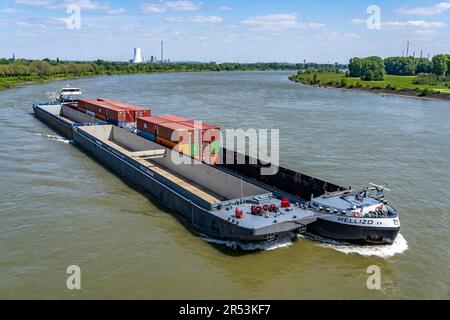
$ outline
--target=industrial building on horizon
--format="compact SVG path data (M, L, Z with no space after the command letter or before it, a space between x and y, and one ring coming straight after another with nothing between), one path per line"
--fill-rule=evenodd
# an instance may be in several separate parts
M147 63L170 63L170 59L164 60L164 43L165 42L161 41L161 59L158 61L156 56L151 55L150 59L146 59L142 56L142 52L141 48L134 48L134 58L129 62L134 64Z

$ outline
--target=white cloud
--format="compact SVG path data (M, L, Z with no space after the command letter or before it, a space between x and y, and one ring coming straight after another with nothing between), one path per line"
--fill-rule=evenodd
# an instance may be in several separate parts
M51 4L55 2L51 0L15 0L14 2L18 4L32 6L46 6Z
M399 14L414 15L422 15L426 16L437 15L441 14L443 11L448 10L450 9L450 2L442 2L430 7L411 7L405 6L397 9L396 12L401 13Z
M197 23L208 23L213 24L222 22L222 18L217 16L210 16L196 15L198 16L187 17L189 18L175 17L167 17L165 20L169 22L173 22L184 23L188 22Z
M232 10L232 8L228 6L223 6L219 7L219 10L224 11L228 11Z
M43 24L37 23L30 23L23 21L20 21L16 22L16 24L18 27L29 28L34 28L32 29L39 28L47 28L47 26Z
M121 8L115 9L108 3L104 2L100 2L89 0L65 0L61 1L49 0L15 0L15 3L23 5L32 6L43 6L47 8L54 9L66 9L70 5L77 5L80 9L85 10L99 11L103 11L109 14L121 14L125 13L125 9Z
M408 27L409 28L426 29L430 29L443 28L447 26L445 23L441 22L431 22L420 20L415 20L413 21L396 21L382 22L381 25L382 27L393 28L404 28Z
M189 1L182 0L178 1L162 1L158 3L145 3L141 5L142 10L146 13L162 13L170 10L179 11L195 11L200 9L200 5Z
M366 23L366 20L365 19L355 18L356 19L352 19L351 18L350 23L355 24L362 24Z
M64 0L64 2L59 4L60 7L67 8L67 6L72 5L76 5L80 7L80 9L85 10L100 11L104 11L108 13L109 14L123 14L126 10L122 8L114 9L112 7L109 3L93 1L89 0Z
M323 24L319 23L300 23L298 17L297 13L282 13L280 14L275 14L263 16L257 16L248 18L241 21L241 24L247 26L258 29L267 29L274 30L296 28L320 28L324 26Z

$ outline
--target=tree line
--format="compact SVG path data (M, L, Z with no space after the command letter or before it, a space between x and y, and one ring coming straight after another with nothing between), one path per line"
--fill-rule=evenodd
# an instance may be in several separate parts
M299 64L279 63L251 63L247 64L233 63L224 63L220 64L214 63L151 63L133 64L125 62L114 62L102 60L98 60L90 62L67 62L47 59L41 60L26 60L22 59L18 60L6 59L2 58L0 61L0 77L35 76L44 77L58 75L72 75L76 76L89 75L128 74L141 73L168 72L211 71L242 71L265 70L296 70L303 67Z
M383 60L381 57L373 56L365 58L354 57L350 60L348 68L350 77L359 77L363 80L373 81L383 80L386 74L395 75L412 76L422 74L429 74L430 76L441 77L450 76L450 55L446 54L437 54L430 60L426 58L402 57L390 57Z

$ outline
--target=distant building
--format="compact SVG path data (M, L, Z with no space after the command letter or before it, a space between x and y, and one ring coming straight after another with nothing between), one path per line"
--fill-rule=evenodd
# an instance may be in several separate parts
M133 63L138 64L142 63L143 61L141 50L141 48L134 48L134 56Z

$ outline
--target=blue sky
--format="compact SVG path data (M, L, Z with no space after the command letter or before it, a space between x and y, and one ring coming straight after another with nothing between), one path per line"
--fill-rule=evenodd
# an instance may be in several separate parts
M0 57L10 57L14 51L16 56L28 58L55 58L81 60L103 59L114 60L131 60L134 46L142 48L144 57L160 56L159 44L162 39L165 43L165 57L174 60L249 62L264 61L297 62L309 61L324 62L346 62L353 56L379 55L384 56L401 55L409 39L411 44L411 53L415 51L417 57L423 49L423 54L450 53L450 1L358 1L244 0L193 1L181 0L150 0L138 1L98 0L0 0ZM77 5L81 13L80 29L67 29L67 20L71 14L66 11L68 5ZM378 29L368 29L367 21L372 15L366 11L370 5L376 5L380 10Z

